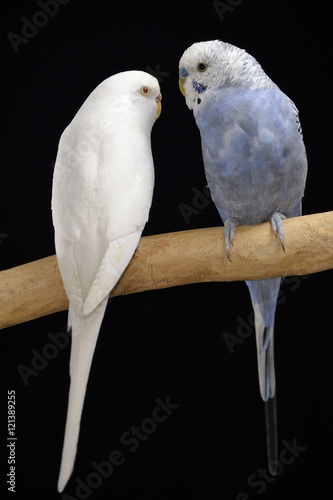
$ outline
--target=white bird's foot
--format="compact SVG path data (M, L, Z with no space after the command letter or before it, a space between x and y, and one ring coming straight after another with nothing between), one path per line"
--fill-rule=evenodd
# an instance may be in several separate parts
M284 233L283 229L282 220L286 218L286 216L278 212L274 212L270 220L275 237L279 237L282 247L282 248L285 253L284 242Z
M235 236L236 227L239 223L236 219L232 218L228 218L224 223L224 229L225 247L227 255L228 261L232 262L230 255L231 247L232 247L234 242Z

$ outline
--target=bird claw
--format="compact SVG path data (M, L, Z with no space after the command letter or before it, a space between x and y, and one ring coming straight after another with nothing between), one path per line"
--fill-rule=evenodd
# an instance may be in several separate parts
M230 254L231 249L233 245L235 239L235 235L236 227L238 223L236 219L230 218L225 221L224 225L224 229L225 247L228 259L231 263L232 261Z
M271 222L272 228L276 238L279 237L283 251L285 252L284 241L284 234L282 220L286 218L286 216L278 212L274 212L271 218Z

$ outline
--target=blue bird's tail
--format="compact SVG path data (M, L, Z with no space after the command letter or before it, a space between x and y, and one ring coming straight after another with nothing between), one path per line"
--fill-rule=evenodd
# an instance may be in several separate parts
M275 278L271 279L254 281L245 281L248 287L250 292L255 318L255 324L257 351L259 384L261 396L265 404L266 435L269 471L272 475L276 475L277 457L277 429L276 406L276 387L274 361L274 320L277 300L281 282L281 278Z

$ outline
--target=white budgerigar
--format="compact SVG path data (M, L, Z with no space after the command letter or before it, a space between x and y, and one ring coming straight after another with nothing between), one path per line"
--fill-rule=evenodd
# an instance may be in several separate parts
M112 76L101 83L89 96L61 136L55 167L53 182L52 205L56 252L60 271L69 301L68 326L72 331L70 370L71 377L66 426L58 486L58 491L62 492L74 468L82 411L89 374L96 343L110 292L129 263L137 247L148 216L152 200L154 181L154 169L150 138L152 126L161 112L161 94L157 79L143 71L127 71Z
M297 108L294 104L265 73L258 62L244 50L219 40L195 43L184 52L179 63L180 88L186 99L186 104L193 112L201 136L202 150L206 176L212 197L225 226L225 245L227 256L231 262L231 248L235 238L236 226L241 223L250 225L270 221L275 234L279 238L284 251L284 238L282 218L299 216L307 172L307 160ZM274 319L281 278L274 278L266 280L247 281L255 315L255 322L260 393L265 403L268 458L269 469L272 475L277 474L276 388L274 362Z

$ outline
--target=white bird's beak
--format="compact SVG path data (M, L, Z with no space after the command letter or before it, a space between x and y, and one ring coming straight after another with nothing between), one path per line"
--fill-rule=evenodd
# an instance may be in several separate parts
M161 103L162 98L162 94L160 92L156 95L155 99L155 103L156 102L158 106L157 107L157 115L156 120L158 119L161 113L162 106Z

